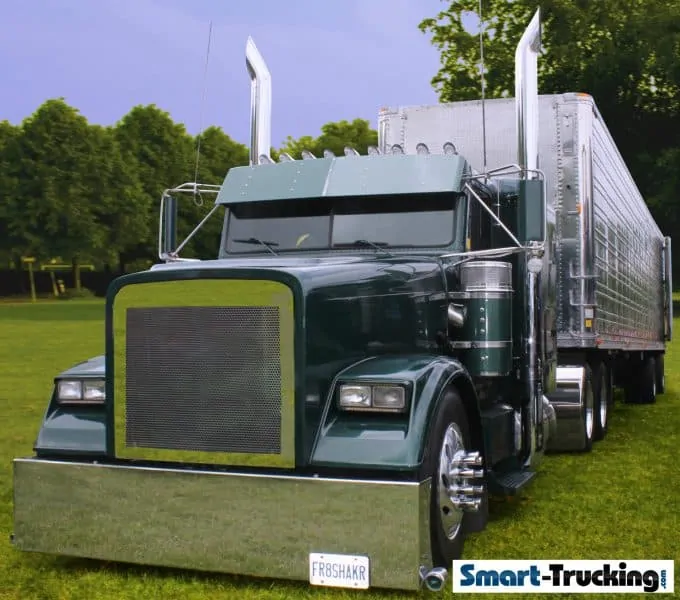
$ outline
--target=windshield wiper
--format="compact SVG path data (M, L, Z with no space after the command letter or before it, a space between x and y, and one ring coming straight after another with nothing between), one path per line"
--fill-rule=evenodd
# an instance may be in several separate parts
M347 247L364 246L372 247L389 255L391 254L383 249L391 245L385 242L365 240L366 239L360 239L352 242L336 243L333 247Z
M276 242L266 241L253 237L248 238L236 239L231 240L236 243L249 244L258 244L263 246L274 255L277 255L272 246L279 246L279 243Z

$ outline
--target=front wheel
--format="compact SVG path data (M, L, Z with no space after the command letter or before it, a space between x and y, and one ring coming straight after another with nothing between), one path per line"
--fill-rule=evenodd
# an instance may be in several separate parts
M477 452L469 452L471 445L470 430L466 412L457 390L449 389L439 405L427 443L424 464L425 469L432 482L430 508L432 556L434 565L449 568L452 560L459 558L462 554L465 538L474 514L487 509L485 486L479 481L483 478L482 459Z

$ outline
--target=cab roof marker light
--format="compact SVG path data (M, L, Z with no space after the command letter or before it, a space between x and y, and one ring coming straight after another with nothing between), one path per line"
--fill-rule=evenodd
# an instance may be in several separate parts
M344 152L345 156L350 157L360 156L360 153L352 147L347 146L344 148Z
M259 164L274 164L275 161L271 158L265 154L261 154L259 157Z
M427 155L429 154L429 150L426 144L422 143L418 143L416 147L416 151L418 155Z
M404 154L404 151L402 146L398 144L394 144L393 146L392 144L391 150L392 154L396 155L399 154Z
M454 144L450 142L446 142L443 146L443 150L445 155L457 155L458 153L456 148Z
M301 153L302 159L305 160L315 159L316 157L313 153L307 150L303 150Z
M282 152L279 156L279 162L290 162L295 160L290 154Z
M325 149L323 152L324 159L325 158L334 158L336 155L329 149Z
M368 146L368 154L371 155L379 155L381 154L380 149L376 146Z

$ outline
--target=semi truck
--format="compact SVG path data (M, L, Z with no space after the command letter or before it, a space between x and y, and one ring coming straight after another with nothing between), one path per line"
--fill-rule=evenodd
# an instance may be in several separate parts
M664 349L672 333L671 243L654 221L592 98L580 93L538 95L537 59L541 48L541 24L538 10L515 49L515 98L383 109L378 118L379 144L363 156L348 146L341 157L333 154L271 157L271 73L250 37L245 60L251 80L251 164L230 169L219 187L191 182L165 191L160 202L159 264L112 281L105 303L105 352L57 375L31 456L14 458L14 546L20 550L124 562L306 581L312 585L358 588L441 589L453 560L464 555L465 537L486 527L490 495L516 495L534 479L538 463L549 452L587 452L606 435L614 388L623 387L626 402L651 403L664 390ZM185 244L215 212L224 220L219 255L198 260L181 257ZM179 199L187 194L216 199L205 220L179 245L176 225Z

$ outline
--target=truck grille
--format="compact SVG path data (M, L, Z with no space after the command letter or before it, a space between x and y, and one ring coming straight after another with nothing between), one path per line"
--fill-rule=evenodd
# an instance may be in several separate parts
M130 308L127 313L126 378L126 444L133 447L220 452L279 453L281 448L281 384L279 324L278 307L167 307L163 308Z
M121 289L115 297L113 314L115 447L117 457L180 462L294 466L294 350L292 293L285 285L270 281L200 280L130 284Z

